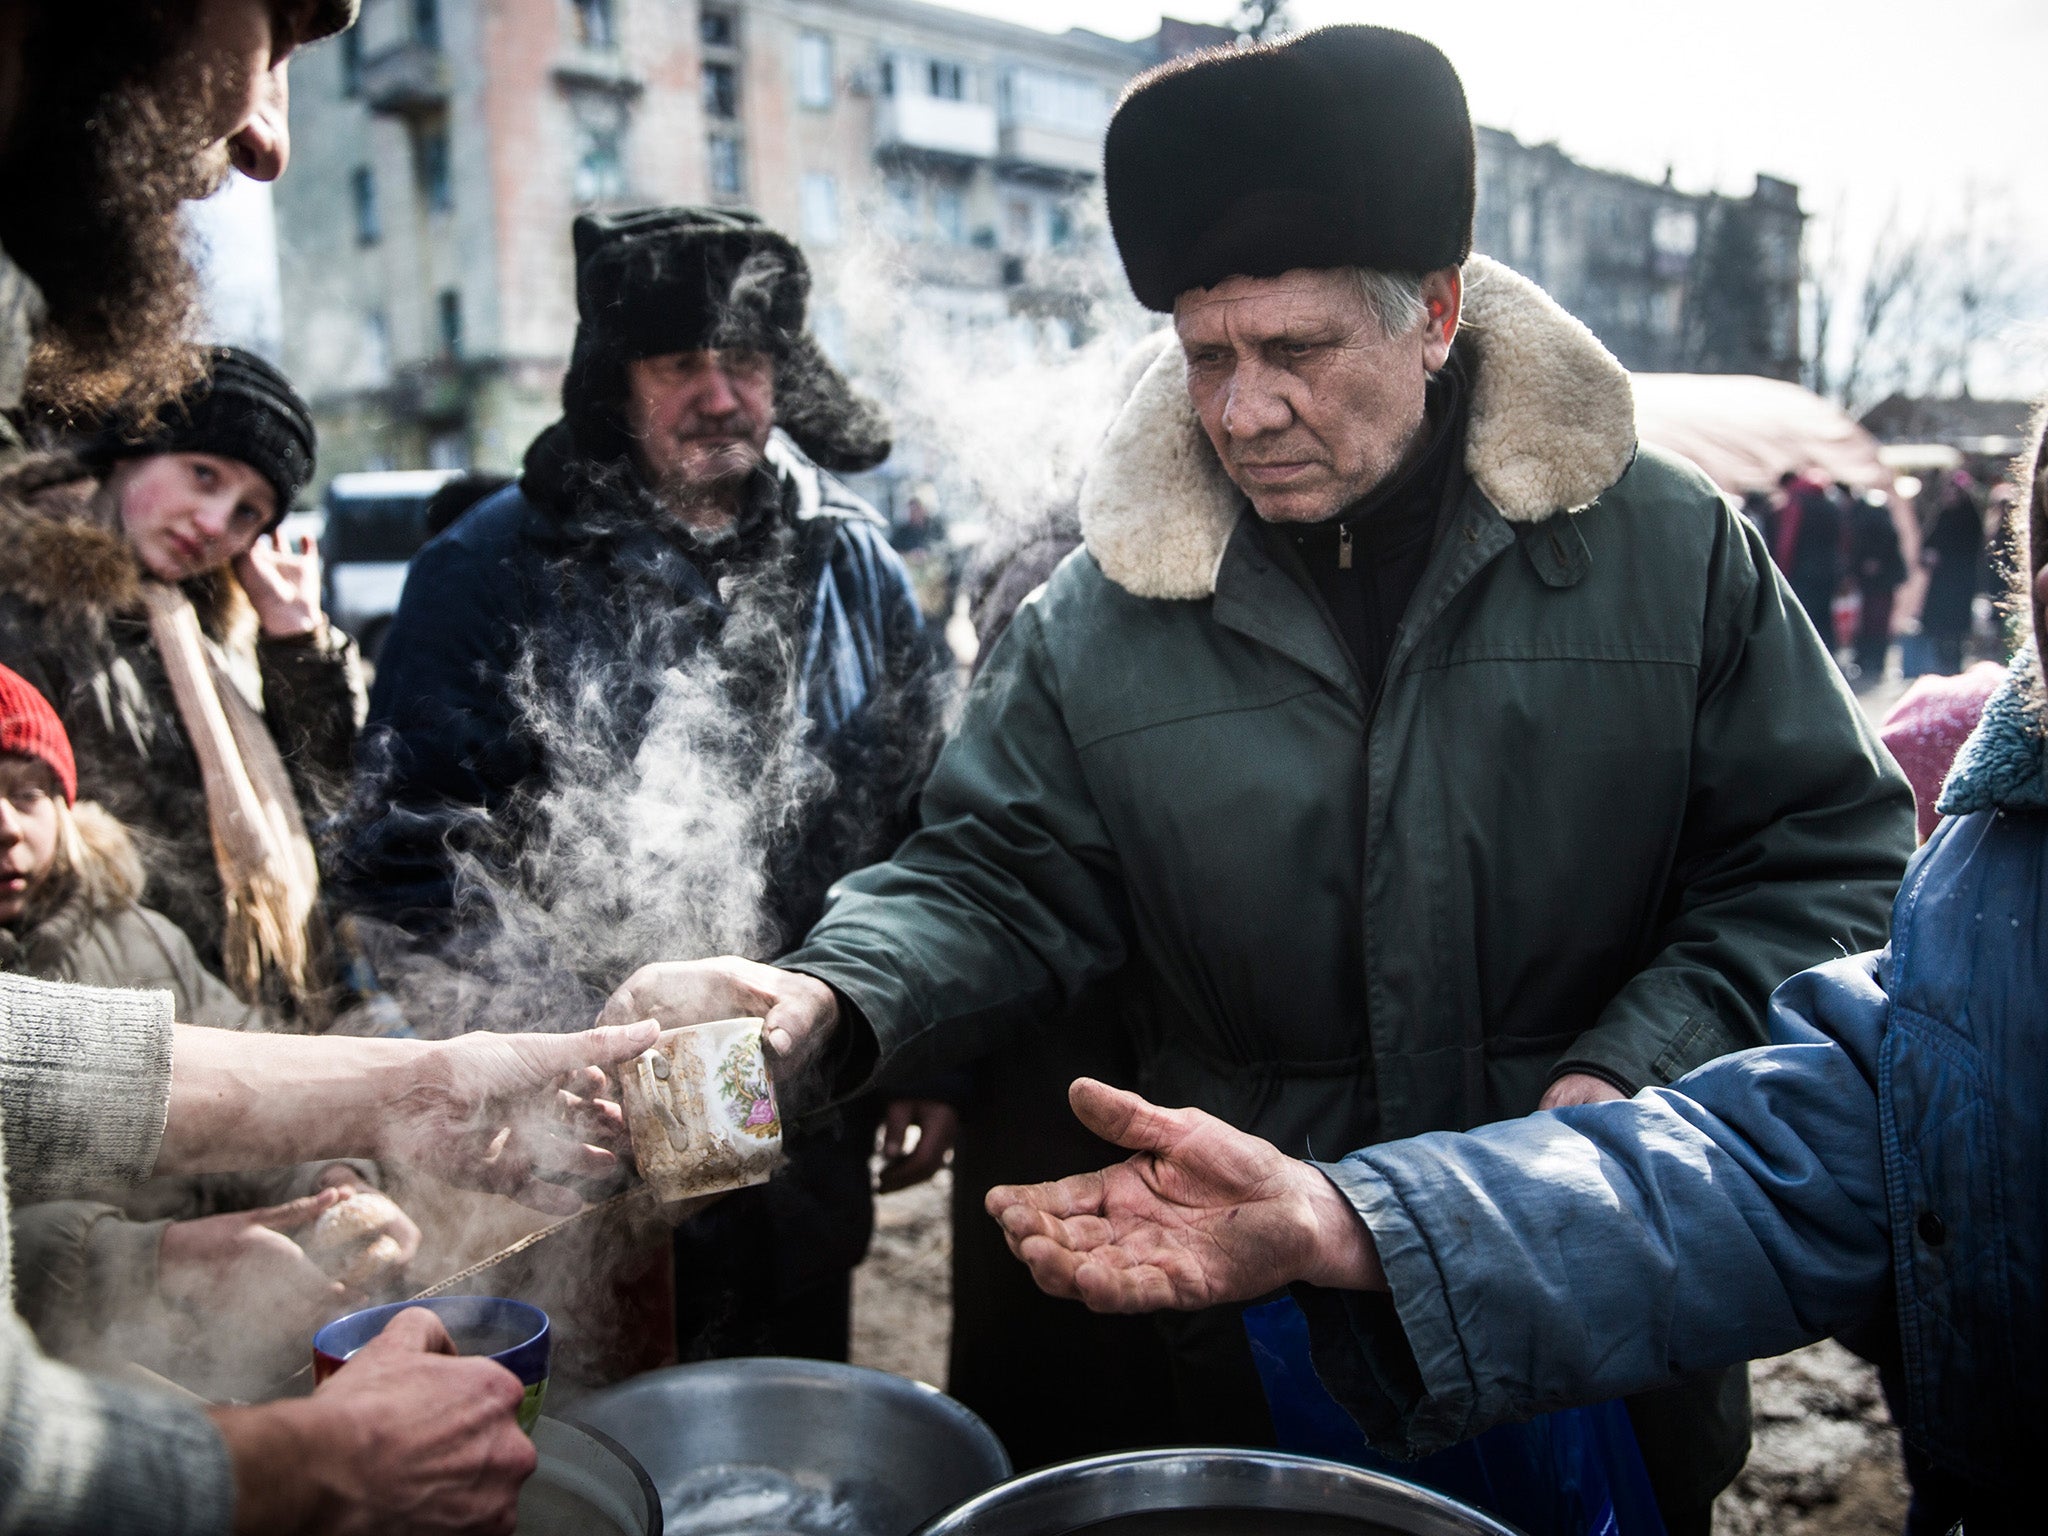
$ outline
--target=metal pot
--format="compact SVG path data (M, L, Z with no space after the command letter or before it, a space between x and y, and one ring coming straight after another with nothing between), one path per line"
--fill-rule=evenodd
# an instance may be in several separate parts
M1053 1466L993 1488L928 1524L918 1536L1146 1536L1515 1536L1514 1529L1438 1493L1343 1464L1277 1453L1224 1449L1170 1449L1127 1453Z
M618 1441L645 1467L659 1493L668 1536L767 1536L909 1536L928 1519L1009 1476L1011 1467L999 1440L976 1415L931 1387L875 1370L818 1361L758 1357L717 1361L650 1372L578 1403L576 1417Z
M514 1536L658 1536L662 1528L661 1505L653 1485L641 1465L620 1446L603 1434L543 1415L534 1425L533 1440L540 1457L535 1471L521 1492Z

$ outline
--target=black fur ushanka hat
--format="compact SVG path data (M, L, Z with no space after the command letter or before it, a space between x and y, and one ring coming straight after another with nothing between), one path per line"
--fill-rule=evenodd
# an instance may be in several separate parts
M1111 227L1133 292L1148 309L1170 313L1178 294L1235 276L1272 277L1293 269L1349 266L1417 274L1459 265L1470 255L1475 201L1474 135L1461 83L1444 53L1420 37L1373 25L1323 27L1276 43L1206 51L1166 63L1137 78L1127 89L1106 133L1104 176Z
M704 348L744 348L766 352L775 359L776 422L813 461L832 471L851 472L872 468L888 457L892 443L886 418L831 365L805 324L812 274L796 244L750 212L709 207L671 207L578 216L573 225L579 323L563 388L564 413L580 455L601 461L623 457L631 446L623 418L626 363L636 359Z

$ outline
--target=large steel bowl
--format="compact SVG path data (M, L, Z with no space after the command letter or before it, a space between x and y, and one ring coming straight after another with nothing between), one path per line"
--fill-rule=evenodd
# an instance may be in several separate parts
M1162 1536L1477 1536L1518 1536L1514 1529L1443 1495L1338 1463L1276 1453L1222 1449L1176 1449L1135 1452L1068 1463L1032 1473L986 1492L928 1523L919 1536Z
M754 1358L710 1362L655 1371L594 1395L576 1406L575 1417L619 1442L645 1467L659 1493L668 1536L911 1536L928 1519L1010 1476L1010 1463L999 1441L980 1419L936 1389L879 1371L806 1359Z
M662 1524L660 1502L648 1477L632 1455L600 1433L543 1415L534 1424L533 1440L540 1457L535 1472L521 1490L514 1536L659 1536Z

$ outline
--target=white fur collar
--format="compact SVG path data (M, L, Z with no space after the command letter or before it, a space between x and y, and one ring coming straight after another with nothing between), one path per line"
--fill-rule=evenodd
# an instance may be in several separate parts
M1477 360L1465 458L1470 477L1510 522L1531 522L1587 506L1619 479L1635 455L1636 435L1630 377L1591 333L1532 282L1487 257L1475 256L1465 265L1462 332ZM1082 483L1080 514L1085 543L1106 575L1135 596L1193 600L1213 594L1217 567L1239 516L1243 497L1222 470L1185 393L1183 353L1169 329L1148 340L1131 370L1143 369Z

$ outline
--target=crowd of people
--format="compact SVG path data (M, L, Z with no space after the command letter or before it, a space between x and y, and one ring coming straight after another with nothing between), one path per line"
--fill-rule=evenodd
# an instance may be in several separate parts
M1621 1400L1664 1530L1701 1533L1749 1450L1747 1358L1838 1333L1877 1359L1908 1438L1917 1530L2003 1530L2041 1419L2039 1074L2029 1053L2044 924L2042 685L2034 649L1912 740L1908 778L1839 684L1836 651L1882 676L1909 560L1888 500L1792 473L1745 518L1690 463L1638 444L1629 375L1535 284L1473 252L1474 132L1450 61L1417 37L1357 26L1178 61L1140 79L1110 122L1103 183L1132 292L1163 316L1083 484L981 572L978 671L959 706L942 633L959 577L928 502L897 533L840 479L889 455L887 416L834 368L809 330L805 253L752 213L673 206L575 220L577 331L561 403L514 477L465 477L438 498L368 692L354 643L322 613L317 554L277 533L318 461L313 412L263 358L192 342L177 208L226 172L284 173L288 55L353 23L354 0L137 1L116 21L33 0L0 17L0 1107L10 1202L0 1243L0 1523L46 1531L505 1531L534 1453L515 1425L518 1383L413 1312L308 1397L214 1410L159 1391L164 1377L209 1397L285 1373L319 1321L402 1289L424 1233L383 1190L399 1172L574 1211L629 1153L605 1075L668 1025L761 1016L790 1118L787 1168L617 1259L588 1321L640 1330L638 1359L848 1354L850 1283L884 1190L955 1169L953 1390L997 1427L1021 1467L1154 1443L1285 1444L1242 1308L1292 1286L1326 1390L1375 1445L1413 1456L1566 1404ZM465 975L488 989L562 829L560 795L678 751L740 786L741 955L593 952L577 963L585 1016L455 1034L404 975ZM1986 502L1958 475L1919 544L1928 670L1959 672L1984 567ZM373 1213L377 1263L334 1274L294 1239L341 1205ZM2041 483L2011 562L2047 596ZM638 1303L650 1245L671 1259L658 1318ZM653 886L609 898L658 910L702 894ZM712 728L673 731L676 698L710 701Z
M2012 629L1997 618L2013 573L2012 502L2009 485L1985 486L1967 469L1955 469L1902 505L1909 520L1903 533L1889 492L1827 481L1817 473L1784 472L1773 495L1753 490L1744 497L1744 511L1764 532L1774 559L1819 633L1842 660L1845 674L1860 692L1885 682L1891 647L1899 643L1903 678L1962 674L1971 656L2004 664L2013 646ZM1914 612L1906 613L1900 600L1909 591L1917 598Z

